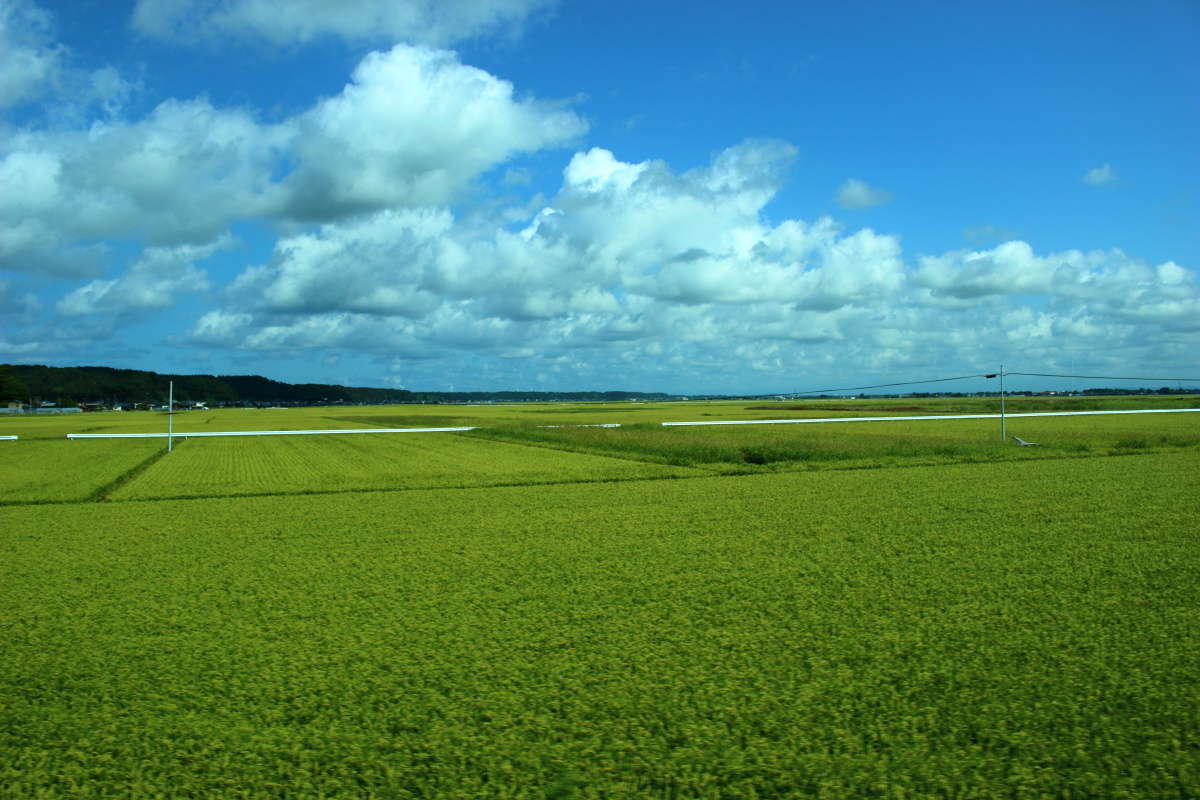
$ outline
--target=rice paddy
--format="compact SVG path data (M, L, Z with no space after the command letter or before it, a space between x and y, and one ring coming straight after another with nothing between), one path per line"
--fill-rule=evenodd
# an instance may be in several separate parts
M1026 419L1013 432L1041 443L1034 449L1000 441L993 420L663 430L668 408L516 408L338 409L180 414L175 429L256 428L394 426L396 418L437 416L493 423L472 433L185 440L168 456L157 440L61 441L81 420L39 420L0 453L0 797L760 798L815 797L1193 797L1200 791L1200 414ZM163 421L90 414L86 423L121 430ZM726 418L764 413L733 403L691 408ZM634 423L634 428L536 428L565 421Z

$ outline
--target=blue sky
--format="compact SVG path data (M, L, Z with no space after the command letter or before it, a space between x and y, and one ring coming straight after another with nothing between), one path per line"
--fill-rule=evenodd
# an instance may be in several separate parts
M0 362L122 367L432 390L617 389L695 393L784 392L997 370L1196 377L1200 342L1200 7L1189 0L977 4L854 2L836 4L675 2L185 0L0 3L0 185Z

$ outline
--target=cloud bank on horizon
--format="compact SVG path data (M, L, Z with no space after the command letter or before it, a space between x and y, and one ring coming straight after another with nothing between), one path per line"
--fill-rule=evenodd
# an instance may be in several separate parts
M850 8L799 18L771 9L729 17L725 4L656 8L620 19L603 4L517 0L324 3L302 0L283 14L268 0L140 0L99 11L90 3L0 2L0 189L0 361L217 373L257 372L277 379L434 389L624 389L687 392L769 392L1010 368L1045 371L1196 376L1200 335L1198 109L1185 101L1200 76L1200 60L1182 44L1200 30L1200 14L1171 0L1151 3L1129 46L1115 54L1100 47L1128 27L1097 12L1083 24L1052 2L1026 42L1024 66L1008 60L1005 33L1028 29L1029 19L965 11L951 25L996 33L965 68L951 36L902 43L892 20L867 21ZM898 3L892 14L918 32L933 7ZM849 54L828 32L849 25L862 50ZM1156 75L1156 93L1139 91L1142 73ZM1075 45L1046 45L1058 33Z

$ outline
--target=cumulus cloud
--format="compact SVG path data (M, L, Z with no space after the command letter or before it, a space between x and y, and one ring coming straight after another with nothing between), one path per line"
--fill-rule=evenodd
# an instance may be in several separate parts
M972 308L981 303L997 305L998 301L1030 297L1042 298L1051 304L1056 324L1100 325L1102 321L1160 325L1164 330L1192 330L1200 328L1200 283L1195 272L1170 261L1156 266L1131 258L1119 250L1084 252L1074 250L1038 256L1026 242L1012 241L987 251L960 251L922 259L911 280L918 289L916 301L945 308Z
M889 203L894 199L890 192L871 187L864 181L854 178L849 178L839 189L835 199L838 205L846 209L861 209Z
M730 346L767 337L790 342L819 342L843 337L841 325L903 283L903 267L897 240L865 230L844 236L833 221L766 223L763 213L795 153L789 144L775 141L751 141L722 152L707 166L678 174L662 162L625 163L601 148L576 154L565 167L559 194L519 232L477 220L457 220L444 209L396 209L322 226L318 231L281 239L270 262L247 270L232 284L229 308L203 318L193 331L195 341L272 349L349 347L370 352L409 352L415 359L446 351L487 351L506 358L535 351L546 357L582 349L624 353L631 347L677 347Z
M0 194L0 223L29 229L31 235L9 245L3 263L18 268L62 273L33 234L51 230L53 237L78 242L114 237L139 237L158 244L208 241L223 232L233 220L270 213L277 189L270 180L281 150L291 136L285 127L260 125L247 111L219 111L204 100L162 102L147 118L137 122L96 123L84 131L25 131L0 144L0 182L11 190Z
M249 308L289 314L318 314L330 311L345 311L370 314L421 317L437 306L440 299L425 286L428 273L444 255L448 243L442 241L452 222L448 212L432 210L386 211L341 225L326 225L316 232L287 237L278 242L271 263L246 270L230 288Z
M1152 266L1117 251L1038 253L1026 242L1011 241L987 250L954 251L906 265L897 239L865 229L846 233L832 219L767 221L764 212L792 150L781 142L750 142L727 150L705 167L678 173L662 162L625 162L601 148L578 153L567 163L559 193L519 231L478 218L457 219L444 209L389 210L281 240L271 261L246 271L235 283L227 308L207 314L191 332L195 343L268 352L353 351L401 360L408 381L438 378L420 365L469 360L499 380L537 368L538 380L580 382L592 374L620 374L636 385L651 385L667 371L678 381L719 382L725 375L835 373L847 362L859 370L913 371L950 363L993 364L1003 353L1053 366L1064 336L1099 353L1136 352L1149 363L1184 345L1200 321L1200 288L1195 271L1170 262Z
M452 53L404 46L366 56L343 91L298 115L276 123L263 123L249 108L215 108L207 99L166 100L142 119L97 121L83 129L16 130L0 144L0 268L60 275L91 275L97 268L93 241L115 237L137 237L156 245L209 242L236 220L257 218L319 221L391 207L439 205L455 199L482 173L521 153L562 144L583 133L586 124L573 112L532 100L514 98L511 84L460 63Z
M1030 245L1021 241L1011 241L985 251L960 251L920 259L919 267L912 277L917 286L928 288L933 296L971 301L991 295L1022 295L1047 293L1056 280L1054 272L1065 264L1062 260L1049 261L1035 256Z
M1111 183L1115 181L1117 177L1115 171L1110 164L1106 163L1101 166L1090 170L1082 176L1082 181L1087 184L1093 186L1099 186Z
M336 4L321 0L291 0L284 7L276 0L138 0L131 20L134 28L145 35L173 39L232 34L260 39L275 44L307 43L325 37L336 37L355 42L405 41L443 46L482 35L517 31L530 15L552 5L553 0L342 0Z
M394 205L436 205L450 202L474 177L517 154L564 144L584 133L586 126L575 113L536 101L514 99L512 85L476 68L464 65L451 52L399 45L389 51L369 54L357 67L350 82L338 96L325 100L293 122L296 133L291 155L299 164L283 185L288 197L286 212L294 216L319 219Z
M60 314L71 317L102 313L118 314L138 310L163 309L172 306L180 294L205 290L210 284L204 271L195 266L195 262L203 260L230 246L231 240L227 235L213 242L202 246L189 245L147 248L122 276L111 280L94 280L74 290L61 299L56 307Z

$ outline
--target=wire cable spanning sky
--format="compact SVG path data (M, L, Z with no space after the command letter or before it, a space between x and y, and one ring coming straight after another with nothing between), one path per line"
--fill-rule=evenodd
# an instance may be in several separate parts
M878 382L896 374L963 374L979 364L1035 363L1062 374L1195 374L1200 333L1200 103L1200 6L1190 0L968 4L933 2L758 3L513 0L295 0L285 6L265 0L0 1L0 362L114 366L176 373L261 374L279 380L435 390L625 390L737 394Z
M902 381L859 386L820 389L783 393L789 395L830 394L840 394L854 391L887 388L916 386L935 383L954 382L977 379L995 379L1001 376L997 373L984 373L947 377ZM1122 389L1126 382L1155 383L1165 384L1169 383L1200 382L1200 378L1164 377L1149 378L1145 377L1074 375L1067 375L1051 373L1016 372L1004 371L1003 377L1019 376L1103 380L1122 382ZM994 391L999 391L999 387L992 387Z

